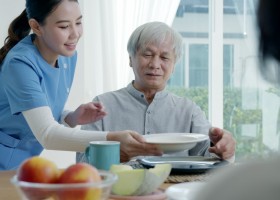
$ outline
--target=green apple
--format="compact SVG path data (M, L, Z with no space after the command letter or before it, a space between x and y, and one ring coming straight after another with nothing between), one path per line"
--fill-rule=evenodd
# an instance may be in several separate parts
M155 174L162 179L161 182L162 184L170 174L172 168L171 164L158 164L153 168L149 169L149 171Z
M112 166L111 164L110 171L114 173L118 173L122 171L133 170L133 168L129 165L115 164L113 164Z
M110 171L118 175L118 181L113 185L112 189L112 193L118 195L129 196L133 196L144 195L149 194L156 190L165 180L169 176L171 169L171 164L156 164L154 168L148 169L134 169L128 165L111 165Z

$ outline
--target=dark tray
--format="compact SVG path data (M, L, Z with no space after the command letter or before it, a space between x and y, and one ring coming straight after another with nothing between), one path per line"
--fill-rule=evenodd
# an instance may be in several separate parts
M203 173L207 172L209 170L215 169L226 165L230 163L227 161L212 157L192 156L185 157L181 156L177 157L171 156L147 156L149 157L140 158L136 160L145 167L147 168L151 168L155 166L155 164L166 163L170 163L172 166L171 174L186 174Z

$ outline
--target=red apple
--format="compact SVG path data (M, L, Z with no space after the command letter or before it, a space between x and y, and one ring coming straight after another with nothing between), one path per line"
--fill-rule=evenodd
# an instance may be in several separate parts
M58 183L65 183L69 184L74 183L88 183L99 182L101 181L101 177L97 169L94 167L86 163L78 163L68 167L61 175L59 178ZM86 188L71 188L68 190L66 189L60 192L59 191L58 198L62 200L68 199L66 200L97 200L101 199L101 194L102 192L100 188L92 187L88 187Z
M45 158L37 156L28 159L23 162L20 166L17 172L17 176L19 181L31 182L34 183L53 183L57 182L60 172L55 163ZM24 187L26 188L22 188L23 192L24 192L28 199L33 200L44 199L52 195L52 192L42 188L36 188Z
M18 180L22 181L40 183L54 183L56 182L58 178L60 173L59 170L55 164L55 163L45 158L37 156L33 157L31 157L31 158L24 161L19 168L17 172Z
M64 174L65 169L59 169L59 174L58 178L56 182L57 183L59 178L62 174L63 172Z

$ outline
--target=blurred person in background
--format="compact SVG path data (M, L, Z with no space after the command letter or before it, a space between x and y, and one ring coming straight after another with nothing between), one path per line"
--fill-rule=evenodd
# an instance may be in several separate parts
M216 175L209 179L207 184L198 191L194 196L194 200L262 200L266 199L271 200L280 200L280 175L279 171L280 167L280 157L279 152L275 155L270 155L270 157L251 161L245 163L226 170L218 170ZM261 60L260 65L260 69L265 79L272 83L276 84L279 88L280 84L280 71L279 67L280 59L280 14L279 10L280 6L280 1L276 0L259 0L257 15L257 22L259 33L259 49ZM278 62L278 64L270 65L274 61Z

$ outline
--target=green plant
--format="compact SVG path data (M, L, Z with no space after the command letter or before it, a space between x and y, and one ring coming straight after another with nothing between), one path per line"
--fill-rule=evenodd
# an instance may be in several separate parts
M242 109L241 89L237 88L224 88L224 123L223 128L230 131L234 137L237 142L236 151L236 159L242 159L250 157L259 157L270 150L263 144L262 139L262 109L246 110ZM202 87L185 88L181 87L169 87L166 89L180 96L186 97L190 99L200 106L207 116L208 110L208 88ZM258 131L255 137L250 137L242 135L242 124L258 124Z
M278 96L279 98L280 96L280 88L278 87L272 87L274 88L270 88L266 90L268 93L272 93Z

